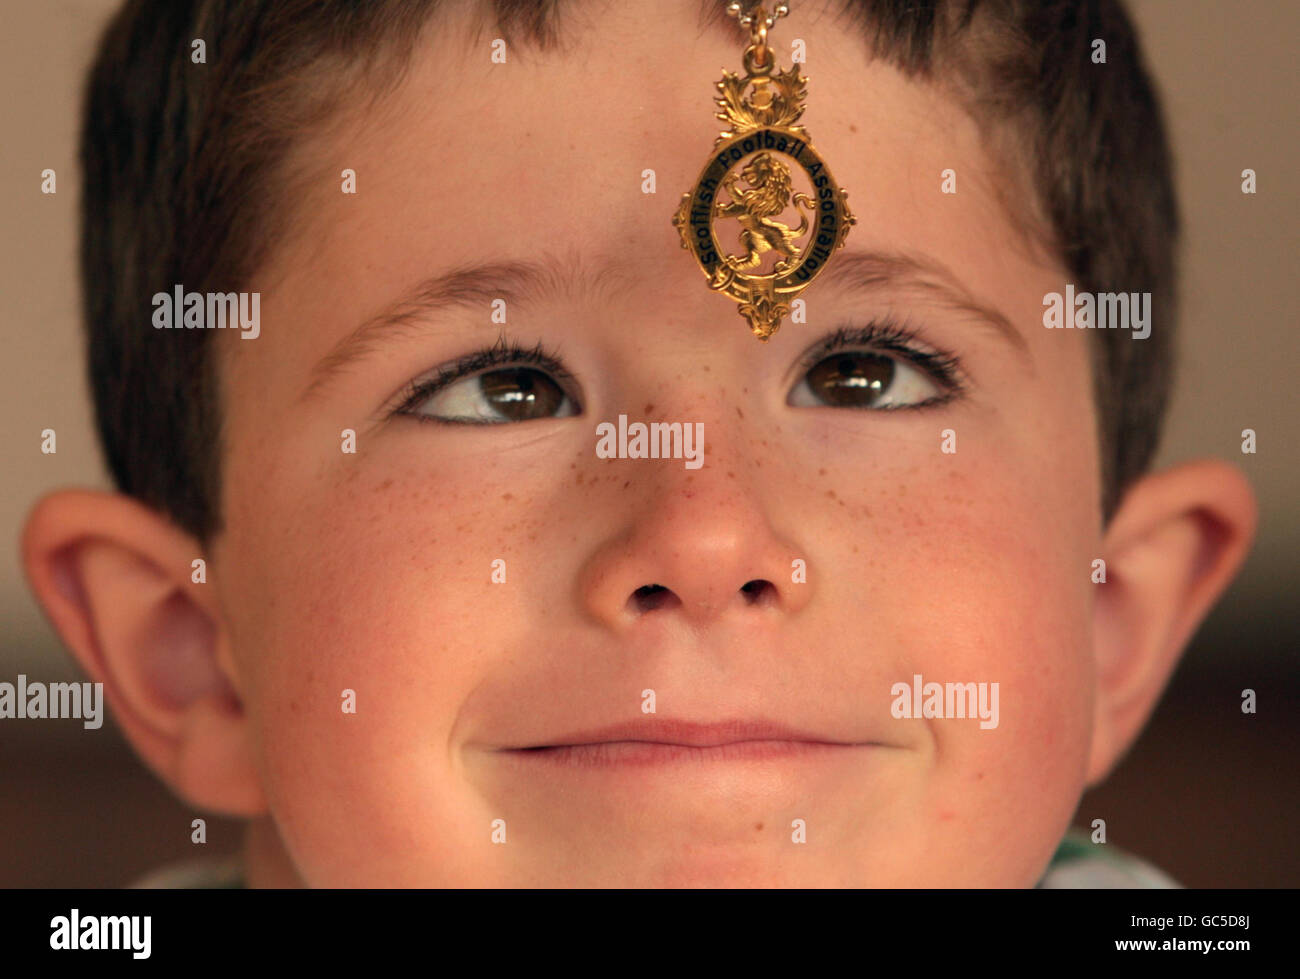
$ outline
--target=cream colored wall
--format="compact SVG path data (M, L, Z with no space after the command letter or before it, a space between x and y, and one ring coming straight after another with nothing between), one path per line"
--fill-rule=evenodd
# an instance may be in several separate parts
M1294 662L1298 629L1293 597L1300 512L1296 499L1297 371L1297 162L1294 40L1300 33L1300 6L1288 0L1139 0L1134 9L1171 122L1187 231L1183 362L1161 462L1212 454L1238 462L1255 483L1261 500L1261 535L1243 574L1204 630L1198 661L1207 666L1214 660ZM64 483L107 487L93 435L77 319L75 138L80 85L100 28L113 4L104 0L47 0L6 5L0 39L0 187L4 229L0 239L0 464L5 488L0 499L0 679L24 670L52 680L73 669L31 596L18 565L17 542L24 514L40 494ZM58 431L58 453L49 457L39 451L39 432L46 427ZM1248 427L1258 431L1258 455L1242 456L1238 433ZM1241 195L1239 172L1248 166L1258 172L1259 194ZM39 173L48 166L58 173L58 195L40 194Z

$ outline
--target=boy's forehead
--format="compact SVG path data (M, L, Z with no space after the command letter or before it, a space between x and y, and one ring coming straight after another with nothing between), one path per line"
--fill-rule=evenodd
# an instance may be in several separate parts
M491 232L510 225L529 226L538 215L567 214L566 228L606 218L609 229L626 231L634 215L656 214L656 199L670 216L681 194L693 184L725 124L717 118L716 85L724 70L740 71L742 50L717 31L702 31L694 17L696 3L670 4L648 23L639 4L613 4L576 31L565 53L506 52L507 63L493 63L488 39L476 48L459 46L455 58L421 58L402 94L380 123L385 135L359 146L375 166L421 168L449 208L461 201L494 220L466 230ZM808 60L800 68L810 79L805 112L799 121L858 205L881 206L914 179L939 192L938 162L986 170L974 123L935 90L908 82L886 64L868 64L863 39L829 18L799 17L798 3L790 17L778 21L771 38L780 68L790 66L790 43L797 39ZM646 191L647 173L654 173L654 192Z
M634 274L620 294L630 308L645 309L668 295L697 295L702 314L746 330L733 308L708 290L670 221L682 193L694 185L722 127L714 100L723 68L739 71L741 50L717 30L701 31L694 3L671 5L650 21L617 3L582 22L562 54L506 51L505 64L492 61L489 36L477 48L465 44L469 31L441 28L427 54L417 54L404 81L378 112L335 128L312 154L322 168L356 170L357 194L338 193L338 178L325 175L307 218L312 229L288 247L290 265L310 271L312 291L341 321L331 336L310 339L316 356L436 271L493 262L528 262L545 255L577 258L588 270L615 265ZM800 17L799 4L771 35L780 67L789 66L792 40L802 41L809 94L801 123L845 190L857 220L849 246L926 256L960 274L968 291L1015 318L998 283L1016 279L1017 234L991 191L997 170L983 153L976 124L936 89L907 80L892 67L868 60L861 37L829 17ZM943 170L957 173L958 194L941 193Z

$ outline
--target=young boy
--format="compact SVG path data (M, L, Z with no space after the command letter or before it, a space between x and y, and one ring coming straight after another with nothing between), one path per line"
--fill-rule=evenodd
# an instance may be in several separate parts
M196 810L247 818L246 855L230 880L250 886L1028 886L1168 884L1105 842L1062 843L1084 788L1102 781L1137 737L1194 631L1241 564L1255 529L1254 497L1236 469L1208 460L1147 474L1171 380L1177 214L1161 117L1128 19L1115 2L793 0L768 37L782 71L796 53L809 80L804 125L857 219L842 247L769 342L757 342L731 300L708 286L670 219L715 146L719 68L738 71L750 33L721 2L248 2L137 0L112 22L91 75L86 116L83 263L90 364L101 436L120 494L60 491L35 507L22 544L31 585L144 761ZM636 427L678 424L667 453L639 451ZM1123 323L1089 317L1119 293L1133 300Z

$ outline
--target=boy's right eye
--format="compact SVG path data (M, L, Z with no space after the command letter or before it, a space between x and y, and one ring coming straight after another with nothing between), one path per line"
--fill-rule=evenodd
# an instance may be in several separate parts
M516 366L492 370L450 381L432 382L423 391L417 388L401 411L422 419L455 424L496 424L572 416L578 413L577 406L560 385L546 373L529 367Z
M526 348L502 337L493 346L475 352L439 367L432 375L412 380L398 398L393 415L408 415L425 422L459 425L493 425L572 416L582 413L581 406L571 392L576 390L576 382L561 362L558 352L551 352L539 344L532 348Z

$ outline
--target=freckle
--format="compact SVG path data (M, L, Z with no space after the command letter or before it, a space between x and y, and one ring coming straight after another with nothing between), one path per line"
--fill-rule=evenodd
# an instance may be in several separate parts
M576 463L571 463L570 469L576 469Z
M977 780L982 780L984 776L984 772L981 772L977 773Z
M823 476L827 474L827 470L824 468L820 468L819 471L819 475Z
M515 497L510 493L508 492L502 495L502 500L511 500Z
M755 828L757 831L761 831L763 828L763 823L761 822L757 822Z
M736 411L739 417L743 419L744 417L743 412L739 406L736 406Z
M850 131L850 132L855 133L857 132L856 125L855 125L851 123L849 127Z
M645 406L644 413L648 415L649 413L653 411L654 405L651 403L649 403Z
M630 481L626 481L623 485L623 488L625 489L631 486Z
M736 479L735 474L733 471L728 471L727 476L732 479Z
M392 478L387 478L378 488L378 490L382 490L386 489L391 486L393 482Z
M858 553L859 549L857 545L853 545L852 550L853 553Z
M846 505L845 501L841 499L838 502L840 506L845 507Z
M577 485L581 485L583 481L583 474L580 470L576 476L575 482Z
M826 490L826 494L828 498L835 499L837 494L832 490Z
M710 372L711 368L707 365L703 365L703 368L704 372Z

